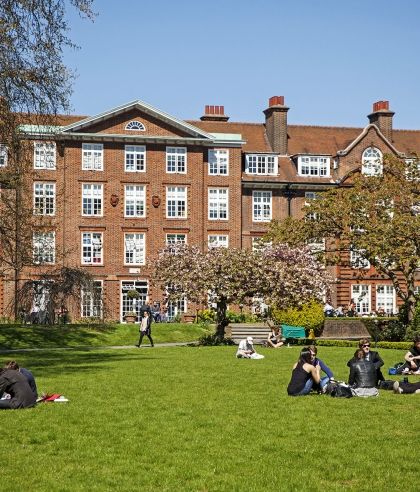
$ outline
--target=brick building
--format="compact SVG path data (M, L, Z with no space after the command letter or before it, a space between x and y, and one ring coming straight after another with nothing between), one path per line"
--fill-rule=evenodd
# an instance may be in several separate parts
M123 321L125 312L132 310L132 301L127 296L128 290L137 289L143 300L161 301L161 292L154 292L149 283L154 257L159 249L172 242L183 241L203 247L218 246L251 248L265 232L271 219L301 214L302 206L318 192L340 185L351 171L362 166L362 172L371 173L374 161L389 152L405 159L420 149L420 131L394 130L392 124L393 114L386 101L376 102L364 128L325 127L287 124L288 109L282 96L270 97L268 108L264 110L265 120L259 123L238 123L229 121L222 106L206 106L204 115L197 121L182 121L141 101L134 101L92 117L70 117L65 125L55 128L53 136L29 125L25 129L34 146L34 168L37 174L33 184L35 213L50 216L51 228L34 234L34 251L40 262L83 267L95 276L97 288L108 306L107 317ZM396 297L390 283L371 272L361 281L348 269L340 270L337 266L332 273L337 280L333 303L346 305L351 298L358 298L357 309L361 314L382 306L396 312ZM102 308L86 294L80 309L72 313L72 318L97 316ZM4 278L1 287L1 312L5 312L13 291L10 280ZM184 302L170 308L170 316L188 309ZM37 278L35 270L26 272L28 278Z

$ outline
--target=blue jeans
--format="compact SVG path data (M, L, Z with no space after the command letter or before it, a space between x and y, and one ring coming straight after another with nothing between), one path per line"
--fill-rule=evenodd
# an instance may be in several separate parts
M312 378L309 378L306 383L303 389L298 393L294 396L302 396L306 395L310 393L313 387L314 381ZM325 376L321 378L319 385L321 389L327 384L329 380L328 376Z

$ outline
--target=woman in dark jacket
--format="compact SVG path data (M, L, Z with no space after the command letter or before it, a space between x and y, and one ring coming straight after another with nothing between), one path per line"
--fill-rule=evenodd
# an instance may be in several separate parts
M11 409L26 408L34 406L36 403L36 397L29 384L25 376L16 370L2 368L4 369L0 369L0 399L3 393L8 393L11 398L9 399L0 400L0 409Z
M365 397L376 396L378 395L378 391L376 387L377 370L374 363L365 359L365 354L363 349L358 349L355 353L350 365L349 385L352 386L352 391L355 396Z

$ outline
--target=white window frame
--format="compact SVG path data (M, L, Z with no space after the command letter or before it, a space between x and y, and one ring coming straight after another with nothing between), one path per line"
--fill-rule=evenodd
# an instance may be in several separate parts
M253 175L278 175L278 155L260 154L247 154L245 157L245 173Z
M125 162L125 172L133 172L137 173L139 172L143 173L146 172L146 146L129 145L125 145L124 164Z
M166 147L166 172L173 174L187 174L187 147Z
M260 190L254 190L252 193L252 218L253 222L270 222L272 219L272 191Z
M35 231L33 234L33 260L34 264L41 265L48 264L52 265L55 264L55 231L50 231L46 232Z
M370 146L363 151L362 156L362 166L361 171L363 175L368 176L378 176L382 175L383 169L383 156L381 151L377 147Z
M8 156L8 149L6 145L2 144L0 144L0 168L3 168L7 166Z
M170 246L176 244L187 244L187 234L183 233L167 233L166 236L166 246Z
M53 142L34 142L34 169L43 169L56 170L56 144Z
M82 289L81 296L81 318L102 318L103 314L103 280L94 280L92 286L94 292L86 291Z
M34 215L49 216L54 216L56 208L56 184L51 182L40 182L36 181L33 185L33 211Z
M124 266L134 266L145 265L146 251L146 244L145 233L129 232L124 234Z
M187 186L166 186L166 218L171 219L187 219Z
M120 286L120 320L122 323L126 323L125 319L125 315L129 312L133 311L137 313L136 322L140 321L139 320L138 313L138 307L146 303L149 297L149 284L147 280L137 280L122 280ZM129 298L127 294L131 290L136 290L139 295L139 299L133 299Z
M227 176L229 175L229 151L225 149L210 149L208 152L208 175L212 175Z
M298 156L298 175L306 177L330 177L331 161L330 157L324 156L308 155L303 156Z
M90 231L92 232L83 231L81 235L81 264L84 265L98 266L103 265L103 233L98 231ZM84 252L89 252L89 256L85 256ZM85 242L85 239L89 240L89 242Z
M93 217L103 217L103 184L93 183L82 183L82 216ZM89 209L91 210L91 213L88 213Z
M305 192L305 207L309 207L310 205L310 201L318 199L318 196L316 192ZM318 216L318 214L312 212L306 214L305 217L306 220L311 221L317 220Z
M103 171L103 162L104 148L103 144L93 143L82 143L82 170Z
M216 188L212 187L208 189L208 220L215 221L213 220L221 221L225 221L229 220L229 188Z
M353 299L356 306L355 310L359 315L369 314L371 311L371 286L367 284L351 284L351 298Z
M145 185L127 184L129 185L124 185L124 217L129 218L142 218L146 217L146 189Z
M145 127L144 124L139 121L135 120L128 122L125 127L125 130L134 131L145 131Z
M208 249L221 247L228 248L229 246L229 236L226 234L209 234L208 237Z
M393 285L387 284L380 284L376 286L376 310L378 311L379 308L383 308L385 313L390 314L395 314L397 310L396 307L396 294L395 289Z

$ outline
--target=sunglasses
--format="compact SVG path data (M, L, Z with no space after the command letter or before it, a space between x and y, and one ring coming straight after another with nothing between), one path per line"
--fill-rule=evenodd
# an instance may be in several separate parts
M369 347L370 347L370 344L366 344L362 345L362 348Z

